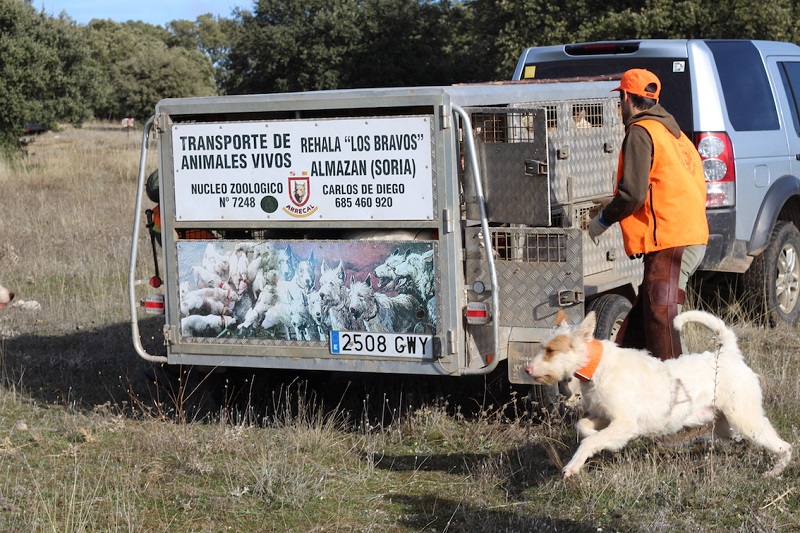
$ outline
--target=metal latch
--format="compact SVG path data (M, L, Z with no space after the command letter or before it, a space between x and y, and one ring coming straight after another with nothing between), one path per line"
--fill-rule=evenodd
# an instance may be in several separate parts
M560 290L557 296L558 300L558 304L560 307L564 307L580 303L584 301L584 292L580 290Z
M156 136L160 133L164 133L168 127L169 121L167 115L162 113L161 115L155 115L153 122L153 130Z
M548 165L546 162L530 159L526 159L524 162L524 170L526 175L531 176L537 176L547 175L548 171Z
M162 329L164 340L164 345L169 346L175 343L178 338L178 329L169 325L165 324Z

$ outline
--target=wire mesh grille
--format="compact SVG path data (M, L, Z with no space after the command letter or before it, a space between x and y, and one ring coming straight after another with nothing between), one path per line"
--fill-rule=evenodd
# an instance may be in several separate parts
M598 209L592 205L586 206L575 206L575 212L574 221L576 226L584 230L588 229L589 222Z
M501 229L491 229L493 251L499 261L512 261L530 263L562 263L567 261L567 240L566 235L557 233L538 233L518 232Z
M494 112L483 110L472 113L471 119L477 138L485 143L526 143L535 142L537 135L535 130L536 112L529 110L513 110L506 108L502 108Z
M602 103L583 103L579 104L572 104L572 119L577 130L592 128L602 128L604 124L604 111Z
M546 126L548 130L557 128L557 107L554 105L545 105L544 107L546 114Z

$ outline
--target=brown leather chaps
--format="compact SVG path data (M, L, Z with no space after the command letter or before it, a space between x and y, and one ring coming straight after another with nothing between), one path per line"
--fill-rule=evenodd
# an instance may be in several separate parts
M673 320L678 312L678 305L684 304L685 292L679 288L679 280L684 247L676 247L644 254L644 274L637 298L619 330L616 341L620 346L647 350L653 355L663 360L678 357L682 352L680 334L673 326Z

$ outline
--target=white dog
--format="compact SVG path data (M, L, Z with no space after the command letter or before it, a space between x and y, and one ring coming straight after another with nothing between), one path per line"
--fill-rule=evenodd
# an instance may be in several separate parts
M186 290L186 281L181 285L180 300L180 307L182 315L197 314L215 314L219 315L229 313L233 303L238 299L238 295L235 291L225 288L203 288L190 291Z
M14 293L5 287L0 284L0 308L4 308L12 301L14 297Z
M244 320L237 327L238 330L245 330L252 327L254 323L261 321L265 312L276 304L277 300L277 294L274 285L268 284L260 291L255 304L246 312Z
M316 331L316 325L313 320L308 309L307 296L303 293L296 297L289 293L286 301L280 301L266 310L261 327L265 329L282 326L285 340L291 340L293 331L295 340L318 340L312 336Z
M400 294L393 297L373 291L371 276L368 274L364 282L356 281L352 275L349 290L349 306L351 314L361 328L369 332L383 332L404 333L413 330L417 320L416 316L417 300L409 294Z
M601 450L619 450L631 439L646 435L658 436L676 432L684 427L698 427L713 421L715 434L729 438L732 430L776 455L776 464L765 476L778 476L791 461L791 445L780 438L764 414L759 378L744 362L738 347L736 336L720 319L701 311L688 311L679 315L674 322L677 329L689 322L701 323L717 334L717 351L698 354L686 354L674 359L662 361L641 350L622 348L610 341L596 341L592 336L595 326L595 315L591 311L580 325L572 328L563 321L541 348L526 370L538 384L552 384L575 375L580 380L581 392L587 416L578 421L577 430L582 440L575 454L563 470L565 478L577 474L587 460Z
M225 330L232 327L235 323L236 319L230 316L210 315L191 315L181 319L181 333L183 337L194 336L217 336Z
M422 254L411 252L411 248L403 254L398 247L385 259L383 263L375 267L374 272L379 281L379 288L386 290L393 290L398 292L413 293L422 301L426 301L433 296L434 277L433 268L433 249Z
M323 259L320 273L318 295L321 300L318 304L326 318L321 321L317 320L318 324L323 322L329 326L329 331L348 330L351 319L349 308L349 297L348 290L345 284L345 270L341 259L336 268L328 268Z

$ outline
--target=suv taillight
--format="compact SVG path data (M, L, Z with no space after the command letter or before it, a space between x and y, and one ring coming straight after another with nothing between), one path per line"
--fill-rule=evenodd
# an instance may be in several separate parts
M726 207L735 205L735 170L732 144L728 135L723 132L703 132L695 134L695 142L701 158L707 187L707 207Z

